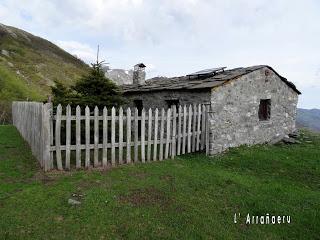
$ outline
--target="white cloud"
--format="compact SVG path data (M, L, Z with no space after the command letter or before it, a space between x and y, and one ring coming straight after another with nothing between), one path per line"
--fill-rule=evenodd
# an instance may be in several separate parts
M74 55L88 63L91 63L95 61L96 57L96 52L94 52L98 50L95 50L90 46L87 44L82 43L75 41L66 41L58 40L56 43L57 45L66 51Z
M148 76L165 75L171 76L189 73L204 68L219 66L237 67L259 64L267 64L272 66L280 73L296 84L302 91L313 86L320 87L320 81L318 72L320 59L320 24L320 2L316 0L295 1L287 0L182 0L71 0L29 0L27 5L17 0L1 0L0 5L0 21L25 29L55 42L60 42L60 46L88 61L95 56L95 46L100 43L101 49L101 58L110 62L112 67L129 69L137 62L153 63L157 68L147 70ZM26 20L25 16L32 16Z

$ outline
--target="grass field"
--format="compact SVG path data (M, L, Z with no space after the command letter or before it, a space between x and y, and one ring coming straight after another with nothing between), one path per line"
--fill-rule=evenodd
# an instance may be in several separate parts
M233 149L226 154L211 158L201 154L186 155L161 162L123 166L107 171L78 171L66 173L55 173L43 174L39 169L26 144L13 126L0 126L0 239L7 239L320 239L320 136L304 133L301 144L290 145L244 147ZM246 213L257 216L264 215L290 215L291 224L249 225L245 224ZM81 205L73 206L68 204L68 199L73 197L81 201ZM235 225L234 221L234 213L240 213L241 217Z

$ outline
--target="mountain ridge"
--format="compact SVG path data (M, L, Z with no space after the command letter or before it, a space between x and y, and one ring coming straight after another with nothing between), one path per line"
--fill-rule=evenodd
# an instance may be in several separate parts
M67 85L71 84L81 77L87 70L89 66L79 59L75 57L49 41L20 29L2 24L0 24L0 101L25 100L44 100L50 91L50 86L54 85L54 81L59 81Z
M317 108L312 109L308 109L298 108L297 111L297 121L296 119L297 127L300 128L306 128L312 131L320 132L320 109L315 109Z
M49 87L53 86L56 80L68 86L72 84L88 72L89 66L81 60L70 54L46 39L41 38L21 29L0 23L0 123L7 123L11 122L11 102L15 100L26 101L42 101L46 100L51 91Z

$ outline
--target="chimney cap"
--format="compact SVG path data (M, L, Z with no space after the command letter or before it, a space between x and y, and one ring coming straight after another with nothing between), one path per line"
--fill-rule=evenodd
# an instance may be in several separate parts
M134 66L136 67L145 68L147 66L143 63L139 63Z

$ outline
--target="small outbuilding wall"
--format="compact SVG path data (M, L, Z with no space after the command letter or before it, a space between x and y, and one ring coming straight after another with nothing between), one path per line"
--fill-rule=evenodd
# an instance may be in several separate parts
M210 154L215 154L223 151L229 148L246 144L250 145L263 143L282 138L295 130L296 110L298 99L298 94L284 82L280 78L277 74L268 67L263 68L242 76L223 85L212 89L211 94L210 131ZM260 100L270 100L271 105L270 110L270 120L259 120L259 110Z
M167 101L174 100L179 100L179 105L199 104L208 103L210 99L211 94L210 89L205 89L201 90L175 90L177 91L170 90L166 90L147 92L136 92L124 93L124 95L128 103L127 103L126 107L135 107L134 100L142 100L143 106L145 109L152 108L152 109L157 108L163 108L167 109L169 106Z

